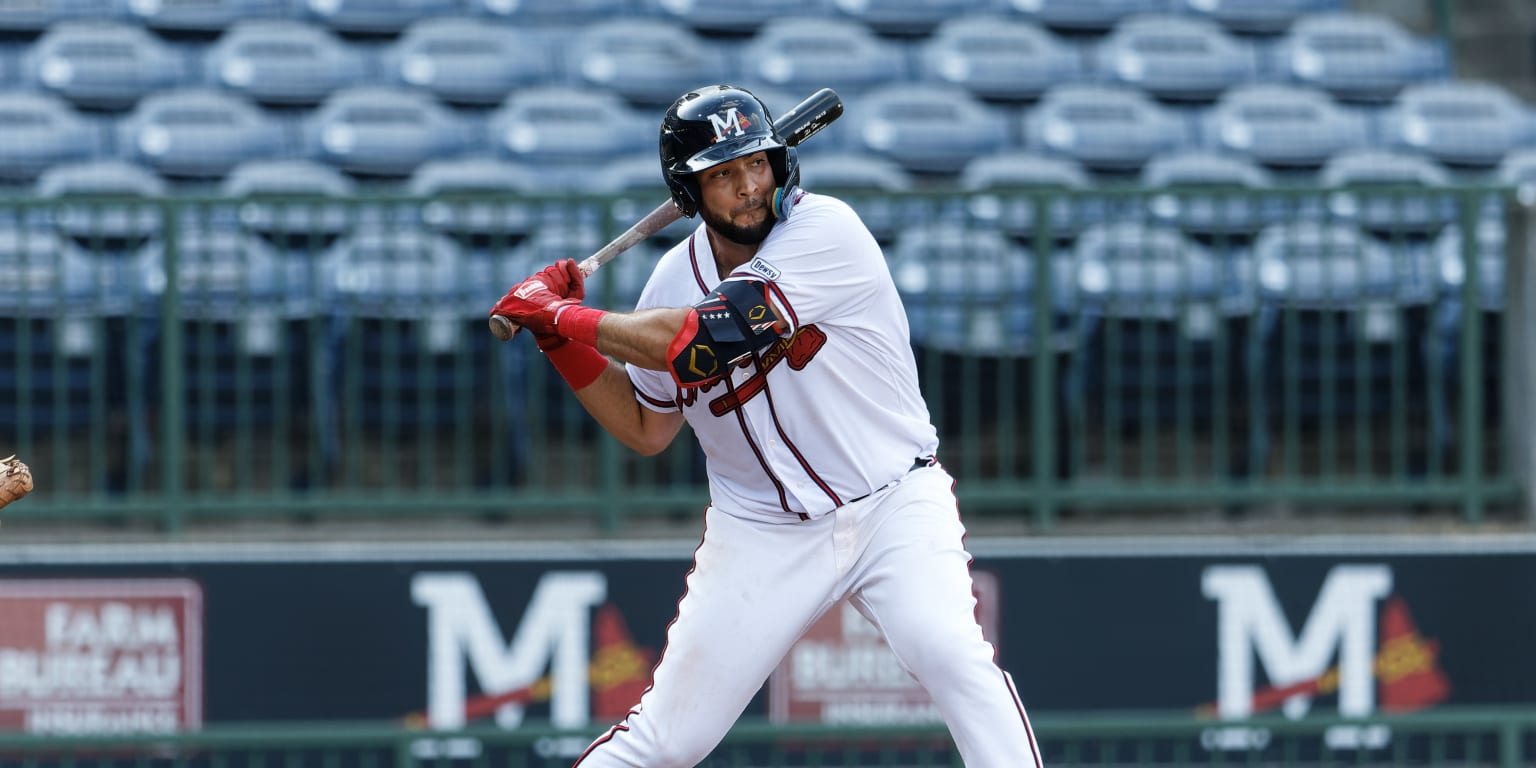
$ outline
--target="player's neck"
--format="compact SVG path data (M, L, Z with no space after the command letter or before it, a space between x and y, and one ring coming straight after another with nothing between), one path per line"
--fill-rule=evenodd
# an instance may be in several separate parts
M717 234L712 228L706 228L707 233L719 278L723 279L737 268L750 261L759 249L760 244L748 245L737 243Z

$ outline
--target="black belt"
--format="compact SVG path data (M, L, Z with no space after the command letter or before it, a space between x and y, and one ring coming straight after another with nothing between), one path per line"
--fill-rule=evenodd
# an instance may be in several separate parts
M937 463L934 455L916 457L912 464L903 475L920 468L924 467L931 466ZM875 489L870 492L856 498L850 499L847 503L849 504L860 501L892 485L898 481L894 480Z

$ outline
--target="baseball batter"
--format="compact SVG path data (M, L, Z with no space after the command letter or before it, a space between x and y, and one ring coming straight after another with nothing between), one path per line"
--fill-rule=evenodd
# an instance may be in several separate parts
M492 311L526 327L593 417L626 445L647 456L665 449L687 421L706 453L711 497L702 538L650 687L626 718L597 740L577 761L579 768L687 768L707 758L799 636L827 611L846 599L882 633L898 659L934 699L967 766L974 768L1040 768L1039 750L1011 677L999 668L977 622L967 554L951 478L936 457L939 443L919 390L904 309L877 243L852 209L840 200L799 189L797 153L776 134L765 106L746 90L714 85L684 94L666 112L659 137L663 175L682 214L703 218L699 229L660 258L633 313L605 312L582 305L583 281L574 261L563 260L514 287Z

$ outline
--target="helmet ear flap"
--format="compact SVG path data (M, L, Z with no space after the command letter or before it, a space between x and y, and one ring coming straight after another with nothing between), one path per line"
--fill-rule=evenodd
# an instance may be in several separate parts
M697 213L699 205L699 192L697 182L690 178L681 179L668 172L665 176L675 206L684 218L693 218Z

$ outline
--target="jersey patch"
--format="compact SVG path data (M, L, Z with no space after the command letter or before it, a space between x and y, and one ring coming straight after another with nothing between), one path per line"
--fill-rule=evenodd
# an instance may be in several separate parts
M769 301L766 283L755 280L728 280L692 308L679 332L669 345L667 353L671 372L678 386L686 389L707 384L724 377L736 363L772 345L778 338L778 317Z
M780 279L781 273L779 269L760 257L754 257L749 265L750 269L774 281Z

